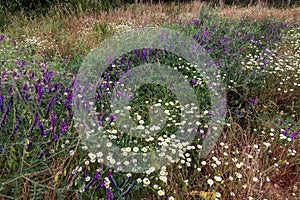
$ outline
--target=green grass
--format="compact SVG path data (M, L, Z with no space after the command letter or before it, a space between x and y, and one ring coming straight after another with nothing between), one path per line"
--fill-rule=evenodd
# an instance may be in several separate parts
M188 3L186 7L178 8L173 5L148 7L160 14L167 13L166 18L139 11L134 7L112 10L113 16L105 16L101 13L86 11L77 12L71 11L65 12L64 7L50 9L46 15L31 19L20 13L10 18L9 25L3 27L4 38L0 42L0 63L1 67L0 86L0 199L91 199L108 198L105 184L114 195L114 199L122 199L120 196L134 183L136 184L123 199L290 199L296 199L300 194L299 148L300 128L300 76L300 28L296 24L266 18L262 20L221 18L215 9L202 9L194 21L173 21L178 13L196 13ZM206 133L210 116L207 110L211 109L210 98L205 99L208 87L203 83L203 77L195 72L191 64L175 55L154 50L160 56L153 58L136 56L131 52L127 52L132 61L131 67L136 67L148 61L167 65L186 75L198 98L202 126L197 127L203 131L175 162L154 172L131 174L113 171L112 178L107 178L110 169L105 165L99 152L90 153L79 138L73 111L67 102L72 94L75 77L86 55L96 49L98 44L113 35L145 25L140 19L152 26L161 26L182 32L196 39L206 49L220 70L221 78L226 85L227 107L226 121L222 133L212 151L204 158L200 156L203 148L201 136ZM169 112L172 117L167 122L171 124L158 132L156 137L143 140L121 132L116 123L106 123L110 115L103 115L111 109L109 103L97 108L104 120L107 137L117 137L111 142L121 146L148 152L160 147L159 142L172 141L172 133L177 128L173 121L182 120L180 108L176 98L168 89L156 84L149 84L140 88L130 103L131 108L130 115L136 125L150 124L148 109L156 105ZM88 188L84 188L99 172L99 180ZM135 20L127 21L120 18L122 12L129 18ZM98 191L94 190L102 180L104 185ZM115 70L107 70L111 75L113 82ZM118 67L119 58L114 64ZM110 96L103 97L102 102ZM35 125L35 114L38 118ZM41 87L44 91L39 94ZM173 23L164 23L169 20Z

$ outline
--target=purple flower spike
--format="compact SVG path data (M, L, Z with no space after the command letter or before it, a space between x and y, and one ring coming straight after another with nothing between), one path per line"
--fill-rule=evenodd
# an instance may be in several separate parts
M95 189L97 191L106 184L102 181L102 183L101 181Z
M43 137L47 137L47 134L46 133L42 122L39 122L38 126L40 130L42 138Z
M250 101L252 105L256 105L258 103L258 99L256 98L251 98Z
M284 130L284 133L283 133L286 137L288 133L288 130Z
M293 141L296 135L295 131L294 133L293 131L290 135L290 137Z
M55 97L52 97L52 98L49 103L47 107L45 118L48 118L49 113L51 109L51 108L55 101Z
M108 189L110 188L106 188L106 200L113 200L113 193Z
M54 110L52 116L51 114L50 123L50 129L49 127L51 133L52 132L53 132L55 124L56 124L57 120L57 115L55 111Z
M16 114L17 121L14 127L13 133L14 133L21 127L19 126L21 122L20 116L19 118L18 114Z
M133 182L127 189L127 190L123 192L123 193L119 196L124 197L134 188L135 184Z
M67 125L64 119L62 119L60 129L60 135L64 134L65 130L66 132L67 126Z
M98 181L101 175L97 172L94 177L85 187L87 189L88 188L93 184Z
M35 113L33 122L29 130L29 131L31 135L32 131L39 119L38 116L38 112L36 111Z
M41 85L39 85L37 90L38 100L38 105L41 105L41 98L43 90L43 86Z
M1 41L6 37L4 35L0 35L0 41Z
M41 159L46 153L46 151L44 151L39 155L39 159Z
M0 96L0 109L3 114L4 110L4 104L3 106L4 102L4 97L2 96Z
M110 178L112 174L112 170L110 169L108 172L107 176L105 177Z
M110 124L116 119L116 115L110 115L108 122L108 124Z
M31 147L32 145L32 138L30 136L28 139L28 146Z

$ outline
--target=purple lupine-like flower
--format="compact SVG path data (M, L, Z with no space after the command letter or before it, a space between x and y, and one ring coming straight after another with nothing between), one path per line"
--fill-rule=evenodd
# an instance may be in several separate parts
M12 106L13 97L12 95L6 107L4 114L3 113L2 118L0 123L0 127L2 127L2 126L5 122L8 114L10 110L11 105Z
M111 174L110 178L109 178L113 185L115 189L120 190L120 189L117 184L115 180Z
M110 169L107 174L106 177L109 178L110 178L110 177L112 174L112 169Z
M42 151L44 152L40 153L39 158L40 160L46 153L46 151Z
M37 92L38 100L38 105L41 105L41 98L43 90L43 86L41 85L39 85L38 88Z
M135 184L136 183L132 183L127 189L127 190L123 192L123 193L119 196L124 197L134 188Z
M64 119L62 119L60 127L60 135L64 134L67 128L67 125Z
M54 110L50 118L50 125L48 126L50 126L49 130L51 131L49 132L53 132L55 124L56 124L57 120L57 115L55 111Z
M54 73L52 70L51 72L47 72L44 74L44 78L43 82L46 84L50 82L50 80Z
M0 41L1 41L6 37L4 35L0 35Z
M53 105L55 101L55 97L52 97L52 98L49 103L47 107L46 112L45 118L48 118L48 116L50 112L51 108Z
M192 85L195 86L197 82L197 80L195 79L192 80Z
M57 141L59 137L56 133L52 138L50 142L47 144L49 145L53 144L52 143Z
M250 101L252 105L256 105L258 103L258 99L256 98L251 98Z
M46 133L42 122L40 122L38 123L38 127L40 130L41 136L43 137L47 137L47 134Z
M237 110L235 111L236 115L241 115L243 113L239 110Z
M94 177L85 187L85 189L89 188L91 185L98 181L101 175L99 175L101 174L97 172L94 176Z
M294 133L293 131L290 135L290 137L293 141L296 135L295 131Z
M19 131L21 120L18 114L16 114L17 121L14 127L13 133L15 133L18 129Z
M32 131L39 119L37 110L35 113L33 122L30 128L29 129L30 135L32 132Z
M112 114L113 115L110 115L108 122L108 124L110 124L116 119L116 115Z
M28 139L28 147L31 147L32 145L32 138L30 136Z
M102 183L101 181L95 189L97 191L106 184L102 181Z
M70 104L71 106L73 96L71 92L70 92L67 97L67 99L64 104L67 108L70 108Z
M283 133L286 137L288 133L288 130L284 130L284 133Z
M108 189L110 188L106 188L106 200L113 200L113 193Z
M4 111L4 97L2 96L0 96L0 109L3 114Z
M15 39L12 39L12 42L15 47L16 45L17 44Z

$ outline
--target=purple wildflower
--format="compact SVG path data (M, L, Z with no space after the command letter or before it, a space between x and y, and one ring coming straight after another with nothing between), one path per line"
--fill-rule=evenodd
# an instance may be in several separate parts
M38 127L40 130L42 138L43 137L47 137L47 134L46 133L42 122L40 122L38 123Z
M50 119L50 126L49 124L50 128L49 127L51 133L52 132L53 132L55 124L56 124L57 120L57 115L55 111L53 111L53 112Z
M46 153L46 151L42 151L44 152L40 153L39 158L40 160Z
M0 35L0 41L1 41L6 37L4 35Z
M106 200L112 200L113 198L113 193L108 189L110 188L106 188Z
M46 112L45 118L48 118L48 116L50 112L51 108L55 101L55 97L52 97L52 98L49 103L47 107Z
M4 97L2 96L0 96L0 109L3 114L4 110L4 104L3 106L4 102Z
M235 111L236 115L241 115L243 113L239 110L237 110Z
M33 122L30 128L29 127L29 132L32 133L32 131L39 119L38 116L38 112L36 111L35 113Z
M85 187L85 189L89 188L91 185L98 181L101 175L97 172L94 177Z
M60 129L60 135L64 134L65 130L66 132L67 126L67 125L64 119L62 119Z
M250 101L252 105L256 105L258 103L258 99L256 98L251 98Z
M19 118L18 114L16 114L17 121L14 127L13 133L14 133L21 127L19 126L21 122L20 116Z
M110 124L116 119L116 115L112 114L113 115L110 115L108 122L108 124Z
M56 133L52 138L50 142L47 144L49 145L53 144L52 143L57 141L59 137Z
M132 190L135 185L135 183L132 183L127 189L127 190L123 192L123 193L119 196L124 197Z
M30 136L28 139L28 147L31 147L32 145L32 138Z
M101 181L95 189L97 191L98 190L106 184L102 181L102 183Z
M41 98L43 90L43 86L41 85L39 85L38 88L37 92L38 98L38 105L41 105Z

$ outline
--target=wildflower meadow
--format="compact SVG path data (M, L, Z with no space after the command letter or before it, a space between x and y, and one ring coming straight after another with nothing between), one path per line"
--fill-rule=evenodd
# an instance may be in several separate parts
M44 14L21 12L5 16L7 21L1 21L0 48L0 199L126 199L130 200L147 199L214 199L296 199L300 197L300 7L272 10L276 12L297 13L284 19L267 16L273 8L255 7L257 15L234 17L221 13L230 10L235 11L243 8L226 8L222 11L212 5L195 3L157 5L132 4L107 11L68 7L68 5L54 5Z

